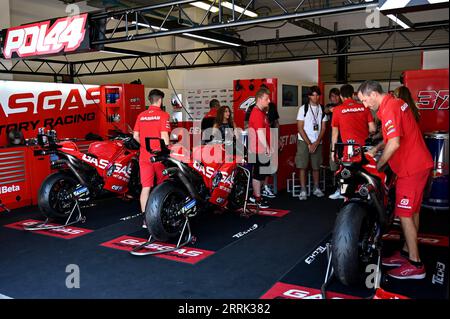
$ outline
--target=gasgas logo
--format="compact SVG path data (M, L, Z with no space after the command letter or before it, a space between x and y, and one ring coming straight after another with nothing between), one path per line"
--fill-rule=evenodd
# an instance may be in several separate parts
M80 94L79 88L71 88L59 86L55 86L52 90L39 92L33 89L29 91L20 91L14 94L8 94L8 87L6 87L4 92L0 96L0 110L2 110L6 117L16 114L30 113L37 114L41 111L50 111L54 110L58 111L67 110L79 109L99 103L100 89L96 87L92 87L87 89L84 95ZM10 91L17 91L18 88L10 87Z
M4 47L3 54L6 59L11 59L14 52L21 58L25 57L41 55L55 54L62 51L67 52L72 52L79 48L85 37L87 14L57 19L50 27L51 21L49 20L42 22L15 27L8 29L7 32Z
M97 167L101 169L106 169L110 163L108 160L104 159L98 159L85 154L83 154L82 159L84 161ZM118 163L114 163L115 167L114 173L121 174L127 177L130 177L131 171L131 162L129 165L123 166L122 164Z
M216 171L213 167L203 165L197 161L194 161L193 166L194 168L208 178L212 178L212 177ZM219 172L223 175L222 176L221 182L231 185L233 185L234 181L234 174L229 175L227 172L221 171Z
M20 186L16 185L13 185L9 186L1 186L0 189L0 194L5 194L9 193L16 192L20 191Z

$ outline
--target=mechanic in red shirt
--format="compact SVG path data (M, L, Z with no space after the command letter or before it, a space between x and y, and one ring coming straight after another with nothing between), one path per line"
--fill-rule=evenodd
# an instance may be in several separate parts
M153 155L146 150L145 141L145 137L154 137L163 139L167 146L169 143L169 135L171 128L169 121L170 117L168 113L161 110L162 102L165 94L159 90L155 89L150 91L148 97L151 104L147 110L139 114L136 120L134 131L134 138L141 144L139 157L140 171L140 177L142 186L142 190L140 198L141 211L145 213L145 207L152 187L155 186L155 176L157 181L156 186L168 178L161 173L165 167L161 162L153 163L149 160ZM150 144L152 150L160 150L160 145L158 140L152 140Z
M376 126L371 111L362 104L353 100L354 89L352 85L346 84L340 88L340 96L343 102L341 105L335 107L333 111L332 126L332 150L331 154L333 159L335 154L335 145L338 141L339 133L341 136L343 143L351 143L363 146L370 133L372 134L376 132Z
M382 124L383 142L369 152L373 155L379 150L383 149L383 153L377 164L377 169L382 170L387 163L398 177L396 187L395 215L400 218L405 240L402 252L397 252L393 256L383 259L383 264L387 266L399 266L387 272L390 276L399 279L423 279L426 275L425 267L421 261L418 250L417 237L419 225L419 214L424 191L433 165L433 161L430 153L427 148L418 125L408 104L403 101L383 92L381 85L374 81L366 81L358 88L358 96L365 106L376 112Z
M268 208L269 206L265 199L261 198L261 191L265 178L276 172L276 168L273 168L271 156L271 146L270 125L267 113L270 101L270 90L262 86L255 95L256 104L250 114L248 131L249 143L249 162L253 164L252 184L253 188L253 196L250 197L250 201L262 208Z

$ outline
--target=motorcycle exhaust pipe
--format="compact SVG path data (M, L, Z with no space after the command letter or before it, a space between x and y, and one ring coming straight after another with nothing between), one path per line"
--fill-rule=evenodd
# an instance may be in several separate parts
M71 171L83 186L87 186L87 184L83 178L81 176L74 168L73 166L68 160L64 159L60 159L59 161L58 159L59 164L62 164L63 162L68 166Z
M370 193L372 200L373 203L378 214L380 224L383 230L384 231L387 225L385 214L385 211L381 204L378 200L375 191L371 191Z
M182 182L186 187L192 198L193 198L202 203L204 203L204 201L197 192L192 184L183 174L180 170L179 168L171 168L166 170L174 172L176 172L178 177L179 177Z

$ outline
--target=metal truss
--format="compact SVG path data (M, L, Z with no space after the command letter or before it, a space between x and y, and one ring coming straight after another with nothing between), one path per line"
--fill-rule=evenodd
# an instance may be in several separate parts
M39 75L44 76L70 76L71 72L71 65L67 62L51 60L33 59L24 59L2 60L0 58L0 73L15 74Z
M297 19L304 19L362 11L368 8L375 8L379 1L348 1L341 5L333 7L324 7L316 9L305 10L310 1L300 0L295 8L287 8L278 0L271 0L282 14L272 14L262 17L248 17L244 14L257 0L245 0L246 6L241 14L225 6L225 2L234 6L235 1L211 0L209 10L206 10L202 19L195 19L192 13L188 13L192 3L197 1L189 0L179 0L153 5L116 11L94 14L90 17L91 23L100 25L106 23L109 29L91 42L95 46L138 40L177 35L183 35L201 32L214 31L264 23L280 21L291 21ZM208 18L212 13L212 7L218 8L218 18L213 22ZM138 28L143 25L149 26L145 29ZM173 24L175 18L177 24ZM229 15L224 12L231 12Z
M97 60L92 60L73 63L73 76L85 76L154 71L217 66L269 63L293 60L301 60L387 53L449 48L448 38L449 26L447 21L438 22L416 25L414 31L401 29L396 26L376 29L354 30L343 31L327 35L316 35L264 40L247 43L245 47L216 47L179 51L156 53L135 57L119 57ZM336 39L348 39L346 46L337 51Z

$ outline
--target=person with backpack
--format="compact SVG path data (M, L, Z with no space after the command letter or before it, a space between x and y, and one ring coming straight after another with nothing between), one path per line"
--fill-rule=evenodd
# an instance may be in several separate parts
M306 179L306 170L310 162L313 173L314 188L312 193L317 197L323 197L324 195L319 186L320 166L323 160L322 151L322 140L324 136L326 127L325 123L328 119L324 111L324 107L319 103L321 94L321 89L317 86L313 86L308 91L308 96L309 102L299 108L297 116L298 134L297 150L295 162L296 166L299 170L301 189L299 200L307 200Z

